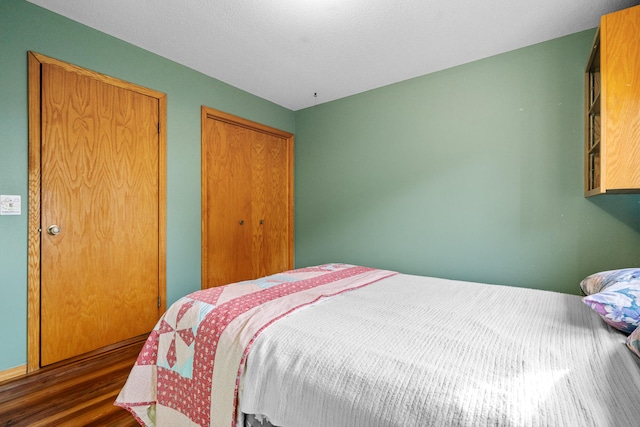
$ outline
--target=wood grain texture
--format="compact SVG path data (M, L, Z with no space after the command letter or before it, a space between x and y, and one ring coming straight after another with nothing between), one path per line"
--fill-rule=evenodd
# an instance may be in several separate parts
M55 65L44 64L42 81L42 114L43 120L41 201L42 229L54 224L61 226L62 232L57 235L43 234L41 252L41 359L44 366L150 331L157 320L158 278L158 115L157 100L67 71Z
M289 195L288 156L287 141L282 138L263 135L264 151L264 178L262 182L264 198L260 205L261 210L258 215L263 222L259 227L259 232L262 238L262 246L259 252L259 264L255 270L258 277L264 276L286 269L289 264L289 252L282 249L290 247L289 237L290 233L289 211L293 205L288 201Z
M204 107L202 111L202 273L204 288L260 277L293 268L293 135L288 133Z
M165 216L166 212L166 132L164 123L166 114L166 95L31 52L29 58L30 139L29 144L30 209L29 226L29 308L28 371L33 371L48 363L111 344L150 330L165 306L166 260ZM41 316L40 306L43 295L52 295L60 300L48 307L61 307L63 314L47 324L67 349L52 358L41 360L40 326L47 323L47 317ZM59 236L41 235L40 230L59 218L67 222ZM65 283L45 294L45 286L41 287L40 278L53 277ZM68 296L73 292L87 297L84 313L71 315L80 299ZM137 283L149 283L149 276L155 282L153 291L131 292ZM142 313L130 297L133 293L133 300L144 298L146 308ZM66 277L58 271L65 262L72 268ZM97 322L97 329L87 325L91 321ZM65 328L60 319L70 320ZM45 102L40 105L41 88ZM47 263L55 269L44 270ZM127 226L121 227L123 221L130 221ZM41 266L40 250L44 254Z
M0 372L0 383L14 378L23 376L27 373L27 369L26 365L21 365L23 366L19 366L1 371Z
M88 358L55 365L9 381L0 382L0 426L134 426L138 425L134 418L126 411L112 405L117 395L124 384L141 348L145 337L138 337L122 347L100 354L95 354Z
M41 63L35 54L28 52L28 61L29 144L28 173L29 180L28 209L28 235L27 260L28 264L27 279L28 298L27 317L27 371L31 372L40 368L40 256L41 239L40 198L41 189L40 185L41 129L41 104L40 100L41 86Z
M207 235L202 237L207 239L207 258L204 262L209 267L207 279L208 287L222 285L251 278L252 270L252 254L251 239L253 223L251 216L251 170L250 145L245 142L248 131L243 128L237 128L230 124L214 120L209 120L206 146L207 154L204 158L208 161L206 180L206 218Z
M640 189L640 5L604 16L602 20L602 71L604 79L603 88L605 134L606 170L601 172L606 184L607 189Z
M589 124L585 122L585 195L590 196L607 192L640 191L640 92L640 5L603 16L594 45L599 41L599 56L592 54L589 60L586 78L590 68L600 67L601 87L600 106L601 122L599 138L601 143L594 151L593 155L599 160L594 167L589 157ZM588 94L590 89L587 81L585 91L585 104L589 102ZM595 185L589 186L590 175L596 175ZM584 116L589 119L588 110Z

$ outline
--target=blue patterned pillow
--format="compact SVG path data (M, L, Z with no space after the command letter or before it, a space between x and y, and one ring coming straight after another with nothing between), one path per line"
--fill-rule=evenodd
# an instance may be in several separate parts
M627 281L610 285L600 292L584 297L583 301L601 316L605 322L617 329L630 334L640 325L640 279Z
M587 277L580 282L580 287L585 295L589 295L597 293L614 284L622 282L627 282L640 278L640 268L627 268L623 269L620 269L598 272Z
M640 357L640 327L637 327L631 334L627 339L626 343L629 349L634 353Z

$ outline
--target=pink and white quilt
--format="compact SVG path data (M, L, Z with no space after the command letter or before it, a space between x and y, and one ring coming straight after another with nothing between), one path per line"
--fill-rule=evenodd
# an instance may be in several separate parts
M171 306L161 318L147 340L115 404L128 410L143 426L235 426L237 419L238 386L250 347L260 332L274 322L300 308L329 297L370 284L395 274L395 272L345 264L329 264L320 266L298 269L258 279L195 292L184 297Z

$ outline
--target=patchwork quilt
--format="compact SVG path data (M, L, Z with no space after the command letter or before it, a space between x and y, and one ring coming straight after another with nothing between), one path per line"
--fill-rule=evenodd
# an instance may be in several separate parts
M395 272L345 264L329 264L294 270L258 279L195 292L184 297L171 306L158 322L142 349L126 383L114 404L128 410L143 426L235 426L237 422L238 388L250 347L260 333L272 323L303 307L350 290L359 288L396 274Z

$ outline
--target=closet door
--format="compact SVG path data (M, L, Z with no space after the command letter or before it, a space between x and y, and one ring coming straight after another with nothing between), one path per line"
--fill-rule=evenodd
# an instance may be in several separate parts
M260 243L255 245L256 251L254 257L254 272L257 277L263 276L288 269L288 253L282 248L287 248L290 244L288 239L290 235L288 204L281 201L287 200L288 179L287 170L288 170L287 141L279 137L262 133L256 133L253 143L253 151L260 154L254 163L254 171L259 171L258 178L254 180L253 207L255 228L254 239Z
M251 145L246 143L250 134L249 130L223 121L215 120L207 120L203 134L203 166L208 172L203 178L203 203L203 229L208 230L203 236L203 249L207 248L203 264L208 267L208 280L203 282L209 287L249 279L253 268L251 197L252 176L251 161Z
M202 264L203 288L218 286L268 275L293 268L293 135L208 108L203 106L202 115Z

